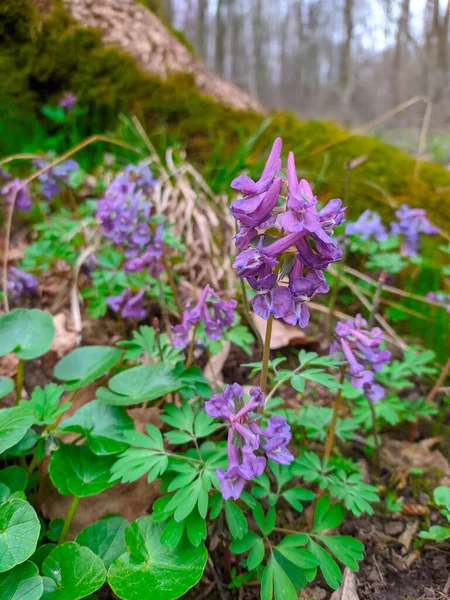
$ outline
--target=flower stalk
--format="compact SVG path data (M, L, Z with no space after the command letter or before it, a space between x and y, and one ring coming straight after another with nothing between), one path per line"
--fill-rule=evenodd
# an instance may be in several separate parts
M80 498L75 496L70 506L64 522L58 544L62 544L66 539L71 525L79 504Z
M268 319L266 324L266 328L263 351L262 361L262 365L260 377L260 387L264 395L267 391L267 387L268 367L270 352L270 347L273 324L273 319L274 317L272 313Z

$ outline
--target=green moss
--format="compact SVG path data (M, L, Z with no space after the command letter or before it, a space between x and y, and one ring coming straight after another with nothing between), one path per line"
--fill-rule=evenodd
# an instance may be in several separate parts
M281 134L285 147L295 151L298 169L313 180L323 199L344 194L347 160L365 156L365 161L351 171L346 199L351 217L368 207L378 210L388 218L393 217L392 201L426 207L435 222L443 228L450 225L450 211L441 208L449 203L450 173L438 165L426 163L421 165L417 180L414 176L415 160L398 149L369 136L349 136L348 132L331 123L320 121L301 122L291 113L275 113L270 124L258 139L248 157L243 145L261 125L265 117L257 113L234 111L199 93L191 76L178 74L163 80L141 72L131 57L114 48L104 48L98 31L82 28L60 8L56 7L47 17L38 17L27 0L2 0L0 11L10 26L0 28L0 106L3 114L15 113L18 119L26 123L27 114L40 119L54 136L58 127L39 116L42 104L56 103L64 91L70 90L78 94L80 106L87 111L79 120L81 128L86 135L116 128L120 111L138 114L156 147L163 151L167 144L186 149L190 160L207 173L208 179L216 190L224 189L235 172L247 166L254 175L261 167L261 157L265 155L274 137ZM6 146L0 138L0 152L5 154ZM17 151L24 150L17 139Z

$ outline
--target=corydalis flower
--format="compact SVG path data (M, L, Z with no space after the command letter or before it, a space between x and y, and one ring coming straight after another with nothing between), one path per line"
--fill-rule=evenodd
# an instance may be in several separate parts
M384 338L382 330L378 328L368 329L368 323L359 313L354 321L338 322L335 331L337 341L332 344L329 352L342 351L348 364L348 372L351 377L351 385L358 389L363 389L367 397L373 401L381 399L385 393L383 387L374 381L374 371L379 371L391 359L391 352L380 347Z
M287 164L287 202L284 208L279 204L282 181L277 175L281 168L281 138L276 138L261 178L256 182L247 177L239 177L232 182L232 187L242 192L244 196L231 204L231 212L241 227L235 237L236 246L242 251L236 258L233 265L239 277L245 278L256 293L252 301L253 310L266 321L272 314L274 318L282 318L289 323L305 327L309 320L309 312L305 304L316 293L327 293L328 286L321 271L342 257L342 253L331 237L335 227L344 222L345 210L340 199L333 199L321 210L317 211L317 199L306 179L298 180L293 152L289 153ZM289 285L285 287L278 274L289 275ZM270 238L264 234L270 227Z
M441 304L446 308L447 312L449 312L450 314L450 294L446 294L445 292L441 292L437 291L439 292L429 292L426 294L426 298L434 302L440 303Z
M69 183L70 175L74 172L79 170L79 164L74 160L70 159L52 167L37 177L41 184L41 192L50 201L62 191L63 187ZM49 165L50 161L43 159L36 159L32 162L39 170Z
M223 301L213 289L207 284L202 292L198 302L193 308L187 307L183 314L182 323L173 327L173 330L176 334L173 341L174 346L178 348L184 348L188 345L192 329L202 321L204 325L206 337L211 340L220 340L224 329L232 324L234 319L235 309L237 304L235 300Z
M12 204L15 197L15 207L24 212L29 212L32 208L32 203L29 190L28 185L23 186L23 181L17 178L7 182L1 189L0 192L4 197L8 204Z
M140 320L146 317L147 311L143 308L144 290L139 290L134 296L131 289L125 289L120 295L108 297L107 301L110 308L116 312L120 312L122 317L134 320Z
M227 446L228 460L228 470L218 469L216 473L224 499L233 498L237 500L242 492L246 481L250 480L261 475L265 469L266 457L281 464L289 464L294 458L287 448L291 438L290 428L284 417L273 416L269 419L267 428L261 429L257 423L258 415L256 411L265 404L265 397L260 387L254 387L250 389L248 401L244 401L244 391L240 384L226 385L222 394L215 395L205 403L205 410L209 416L225 420L229 426Z
M34 293L37 289L38 283L38 279L34 276L20 270L15 267L10 267L8 271L8 276L7 289L8 293L12 298L16 298L28 293Z
M64 93L60 100L58 105L62 108L68 112L72 111L78 99L76 95L71 92L68 92Z
M428 235L437 234L440 230L431 224L426 216L426 211L423 209L412 209L407 204L403 204L395 213L398 220L391 223L391 229L393 234L397 234L405 236L405 241L402 247L403 252L408 256L415 256L418 252L419 239L421 232Z
M348 235L359 235L362 240L367 240L372 238L379 242L384 241L389 238L387 230L382 223L380 215L373 211L365 210L355 222L346 224L345 233Z

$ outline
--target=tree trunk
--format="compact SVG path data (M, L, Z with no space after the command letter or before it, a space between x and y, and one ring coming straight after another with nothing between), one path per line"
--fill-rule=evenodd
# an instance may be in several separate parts
M225 68L225 43L226 29L225 31L226 18L227 0L218 0L216 16L216 34L215 57L215 70L219 76L223 76Z
M197 50L204 61L206 61L207 57L207 44L206 23L208 11L208 0L198 0L197 11L196 36L196 44Z
M354 23L353 13L354 7L354 0L345 0L344 12L345 28L346 35L345 36L345 40L342 46L341 53L340 76L340 83L343 88L348 87L350 76L351 53L352 39L353 39Z

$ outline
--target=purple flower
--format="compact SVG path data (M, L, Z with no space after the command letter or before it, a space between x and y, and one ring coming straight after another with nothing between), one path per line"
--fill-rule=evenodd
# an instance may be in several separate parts
M188 344L192 328L202 321L204 324L206 337L211 340L219 340L222 336L224 329L232 324L234 320L235 309L238 302L234 300L223 301L208 284L203 290L197 304L192 308L187 307L183 314L182 323L177 325L172 328L176 335L173 341L174 346L178 348L185 348Z
M383 331L377 327L369 330L367 322L359 313L354 321L338 322L335 331L337 342L331 346L330 353L340 349L343 353L346 359L352 386L357 389L363 389L369 399L376 401L384 396L384 388L375 382L374 371L378 371L391 359L391 354L388 350L384 350L380 346L383 341Z
M291 298L291 302L289 308L283 316L284 321L292 325L298 325L302 328L306 327L309 321L310 317L309 311L306 303L309 302L315 293L328 293L329 287L321 271L315 270L309 271L306 276L303 276L303 265L298 257L296 257L294 265L289 275L289 289Z
M281 138L277 138L273 145L262 174L260 179L256 182L247 176L240 176L234 179L231 184L232 188L240 191L247 196L261 194L267 191L272 184L277 172L281 169L282 164L280 158L282 147L282 142Z
M64 184L68 184L71 173L78 170L80 168L77 162L71 159L70 159L56 165L37 177L41 184L41 192L50 201L62 191ZM36 159L32 161L36 168L41 169L49 165L50 161L43 159Z
M248 281L251 287L257 292L252 301L253 311L266 321L271 313L275 318L279 318L283 317L289 308L291 303L291 294L287 287L276 285L277 274L271 274L258 280L254 277L249 277Z
M67 92L65 93L64 93L59 102L59 106L69 112L73 109L78 99L76 95L71 92Z
M361 214L357 221L347 224L345 228L345 233L348 235L359 235L362 240L367 240L372 238L379 242L386 240L389 236L386 229L382 223L380 215L377 213L368 209Z
M147 311L143 308L144 290L140 290L133 296L131 289L127 288L120 295L108 297L107 301L110 308L116 312L120 312L122 317L134 320L141 320L147 315Z
M234 384L226 386L222 394L215 395L205 403L205 409L208 415L215 418L219 417L227 421L229 426L227 446L228 458L228 470L218 469L216 473L219 482L223 497L238 499L243 490L245 482L261 475L265 468L267 458L282 464L289 464L294 458L287 448L291 438L290 428L284 417L272 416L269 420L266 429L261 429L257 423L257 408L265 405L265 397L260 388L256 387L251 388L248 401L244 401L244 391L240 385ZM263 450L265 455L257 454ZM261 440L265 441L261 447Z
M246 196L232 203L231 208L232 216L243 225L252 228L258 227L268 219L274 208L277 204L280 192L282 179L275 179L267 192L258 195Z
M446 308L447 312L450 312L450 294L447 294L443 292L430 292L426 294L426 298L434 302L442 304Z
M391 229L393 234L403 235L405 238L402 248L405 255L412 256L417 255L420 235L422 233L430 235L439 233L439 229L433 226L426 217L426 211L423 209L412 209L406 204L404 204L395 212L398 222L391 222Z
M15 207L24 212L29 212L32 208L32 203L28 186L20 187L23 185L23 181L17 178L7 182L1 189L0 193L4 196L7 203L12 204L15 197Z
M37 290L38 280L35 276L22 271L12 266L8 271L8 278L7 287L8 293L12 298L16 298L25 294L34 292Z

